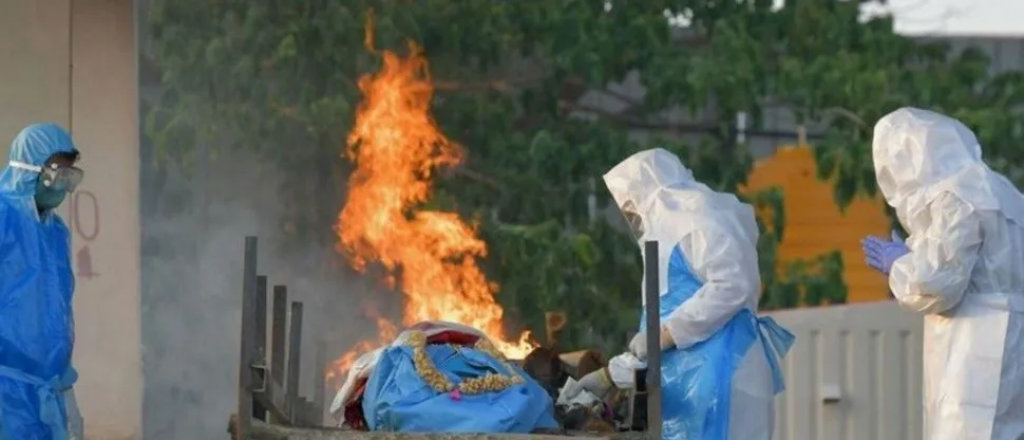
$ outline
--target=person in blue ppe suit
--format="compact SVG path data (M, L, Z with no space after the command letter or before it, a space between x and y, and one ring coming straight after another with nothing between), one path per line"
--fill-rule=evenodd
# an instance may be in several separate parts
M74 166L80 155L68 133L56 124L35 124L22 129L11 145L8 164L0 176L0 258L0 410L0 440L66 440L79 429L71 424L77 419L70 391L77 375L71 364L74 341L74 322L72 314L73 275L71 267L69 229L54 211L82 180L83 172Z
M663 439L752 440L771 439L774 429L774 397L784 389L779 362L794 341L794 336L770 319L756 317L761 288L756 244L759 236L754 210L733 195L717 192L696 181L676 156L661 148L638 152L609 171L603 179L640 244L652 240L659 242L659 259L643 264L659 264L661 323L659 331L662 350ZM642 368L647 357L645 316L639 332L629 345L629 351L612 359L607 367L563 388L561 399L570 399L585 390L603 398L612 388L631 388L635 369Z
M982 148L974 133L959 120L931 111L906 106L881 118L874 127L872 153L879 189L909 235L905 241L894 231L890 239L869 236L862 242L867 263L886 276L891 290L900 307L924 315L923 360L924 440L1024 440L1024 250L1024 197L1008 179L990 168L982 159Z

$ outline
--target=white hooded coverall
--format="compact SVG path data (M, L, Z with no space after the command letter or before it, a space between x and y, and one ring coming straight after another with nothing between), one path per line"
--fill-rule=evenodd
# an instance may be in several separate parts
M621 210L638 215L642 225L641 243L651 240L659 241L659 261L644 264L658 264L662 325L672 337L674 347L662 355L663 435L666 440L697 438L708 440L766 440L772 438L774 419L774 395L782 389L782 379L777 360L792 345L793 336L769 319L757 319L756 313L761 290L756 244L759 236L754 210L731 194L717 192L696 181L675 155L663 149L653 149L636 153L609 171L603 179ZM630 388L638 361L628 352L609 361L609 373L618 388Z
M924 314L924 431L926 440L1024 440L1024 237L1024 198L1005 177L993 171L982 161L980 145L975 136L963 123L944 115L914 108L902 108L883 117L874 127L873 156L879 187L888 204L896 210L900 222L910 234L906 242L910 252L894 261L888 279L893 294L902 307Z

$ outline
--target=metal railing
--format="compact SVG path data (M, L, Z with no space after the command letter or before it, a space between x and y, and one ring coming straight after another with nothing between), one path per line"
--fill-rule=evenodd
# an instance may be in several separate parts
M271 424L298 427L317 427L323 425L325 349L322 339L316 344L314 391L312 400L300 395L300 373L302 356L303 302L291 301L289 306L287 286L274 285L271 307L269 360L267 346L268 306L268 278L258 274L257 237L250 236L245 238L238 397L238 405L235 420L234 438L240 440L250 438L252 421L257 420Z
M267 278L257 274L257 238L249 236L245 241L245 254L239 373L238 407L229 429L236 440L251 440L255 429L263 431L262 438L279 438L291 432L291 438L361 438L366 433L321 427L324 407L325 369L323 342L318 343L314 398L310 400L299 396L303 304L296 301L291 302L291 319L286 324L287 290L286 286L273 286L270 359L268 366L266 353L267 307ZM629 439L660 440L662 432L660 374L645 374L641 373L630 397L630 427L643 431L620 433L597 437L603 439ZM648 362L648 371L660 371L660 292L658 263L645 266ZM418 439L443 439L458 438L469 440L481 438L482 434L422 434L400 433L395 438ZM658 262L658 242L647 241L644 249L647 262ZM268 424L302 428L321 428L317 430L278 429L268 433ZM289 349L285 358L286 337ZM505 439L500 434L492 438ZM320 431L315 437L312 431Z

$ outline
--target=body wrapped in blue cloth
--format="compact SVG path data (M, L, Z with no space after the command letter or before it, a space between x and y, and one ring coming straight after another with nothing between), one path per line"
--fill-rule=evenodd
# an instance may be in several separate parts
M527 433L539 428L558 428L553 413L553 401L544 389L518 367L511 364L483 337L471 344L449 343L433 343L421 332L410 332L405 344L394 345L383 350L366 384L362 397L362 410L368 429L375 431L426 432Z

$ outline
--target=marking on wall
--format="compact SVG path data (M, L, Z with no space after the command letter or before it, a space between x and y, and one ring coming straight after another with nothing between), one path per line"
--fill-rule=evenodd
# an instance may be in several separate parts
M76 252L76 275L85 280L89 280L98 277L99 273L95 272L89 245L97 239L101 231L101 220L100 209L97 197L88 190L79 190L72 193L70 215L71 230L86 243ZM83 223L83 208L86 215Z

